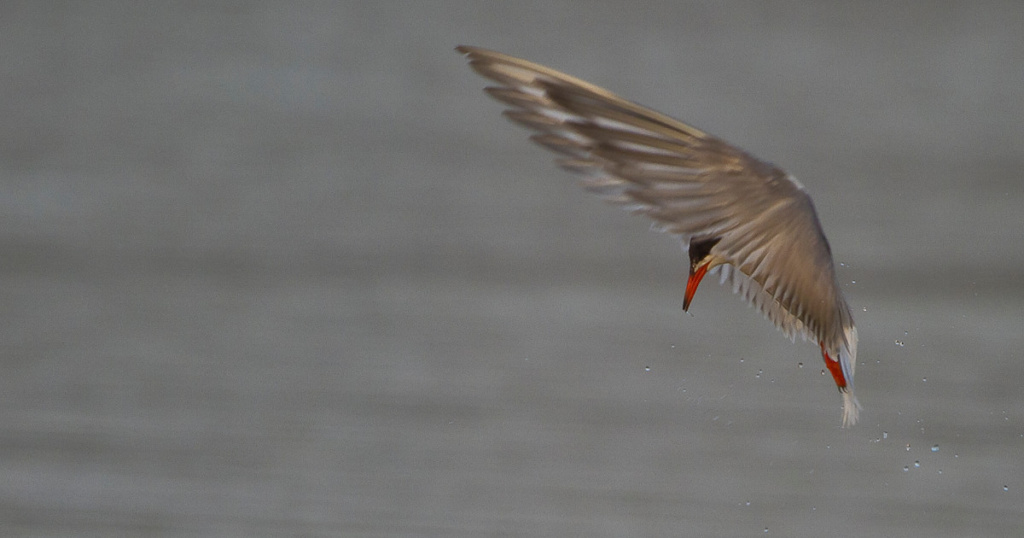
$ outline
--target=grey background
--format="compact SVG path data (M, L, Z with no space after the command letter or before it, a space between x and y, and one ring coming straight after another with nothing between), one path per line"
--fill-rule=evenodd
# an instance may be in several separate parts
M0 10L0 168L0 346L0 534L7 536L764 536L1006 536L1024 533L1023 285L1024 9L1019 2L941 3L580 3L547 1L495 3L5 3ZM647 232L648 223L589 198L480 91L484 84L452 49L459 43L494 48L565 70L726 138L796 174L814 196L861 332L857 385L864 411L856 429L839 430L841 402L813 344L788 341L724 288L705 283L688 315L681 311L685 263L673 238Z

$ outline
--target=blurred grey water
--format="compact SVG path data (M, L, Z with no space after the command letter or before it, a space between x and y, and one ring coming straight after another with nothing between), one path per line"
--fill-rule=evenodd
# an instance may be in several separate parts
M328 4L6 3L0 10L0 66L4 83L0 129L0 280L3 320L0 390L0 534L7 536L931 536L1011 536L1024 531L1022 308L1024 123L1024 9L1018 3L651 3L630 7L620 4L429 2ZM480 92L483 84L451 49L461 43L491 47L568 71L718 134L795 173L814 195L861 331L857 389L865 410L856 429L839 430L841 402L810 344L791 344L724 289L705 284L688 315L681 311L684 261L673 239L647 232L647 223L587 197Z

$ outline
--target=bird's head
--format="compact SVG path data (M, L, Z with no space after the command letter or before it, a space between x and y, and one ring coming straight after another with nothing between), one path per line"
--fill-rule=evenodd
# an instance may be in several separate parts
M691 239L687 248L690 261L689 274L684 299L683 310L687 311L700 282L709 270L724 263L723 259L712 254L712 248L720 242L721 237L712 237L710 238L695 238Z

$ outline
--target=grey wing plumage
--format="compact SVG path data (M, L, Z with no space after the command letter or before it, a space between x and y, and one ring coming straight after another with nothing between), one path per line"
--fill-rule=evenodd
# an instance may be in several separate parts
M584 176L583 185L610 201L654 219L659 230L679 235L686 244L691 237L721 237L717 249L727 255L733 268L723 268L723 280L731 280L737 290L788 335L823 339L842 298L837 292L830 251L810 199L801 186L784 171L692 126L624 99L600 87L540 65L492 51L470 47L459 47L477 73L500 84L486 89L491 96L512 107L504 113L510 119L536 132L532 140L562 155L558 164Z
M654 219L656 229L678 235L686 248L693 239L711 245L711 253L721 260L722 278L788 336L817 340L844 398L843 425L856 423L859 406L852 392L857 338L852 316L838 285L829 247L808 194L796 180L782 170L692 126L622 98L602 88L538 64L484 49L458 46L477 73L498 83L485 91L511 108L503 112L508 118L536 132L530 139L561 155L559 165L583 176L584 186L609 201Z

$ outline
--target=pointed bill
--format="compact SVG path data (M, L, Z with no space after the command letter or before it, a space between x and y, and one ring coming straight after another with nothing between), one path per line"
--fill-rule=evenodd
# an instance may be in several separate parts
M701 281L708 271L709 263L698 265L695 269L691 266L690 272L687 283L684 297L683 310L687 311Z

